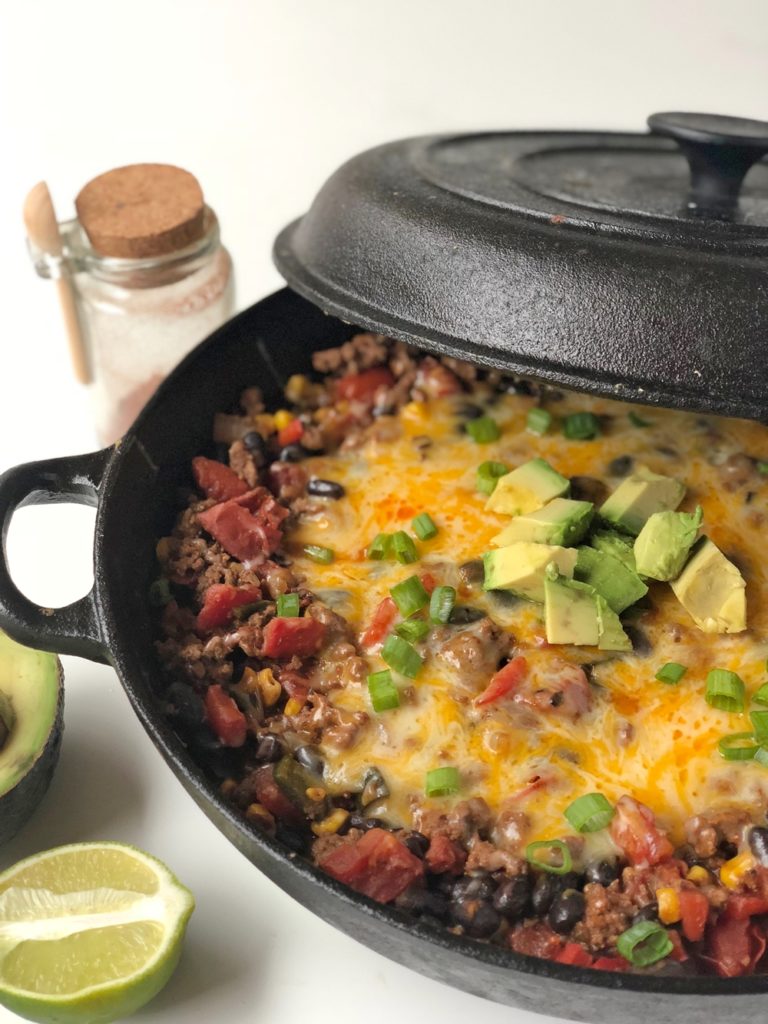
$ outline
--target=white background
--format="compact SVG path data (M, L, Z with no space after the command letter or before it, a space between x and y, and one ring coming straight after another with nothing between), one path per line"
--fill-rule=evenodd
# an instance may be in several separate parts
M34 277L25 255L20 214L24 192L41 177L48 181L61 217L72 215L72 198L86 180L111 166L140 161L174 162L192 170L201 181L235 259L240 305L247 305L280 284L269 260L272 239L282 225L305 209L322 180L348 155L389 138L436 131L504 127L597 127L641 130L653 110L685 108L768 118L768 4L763 0L385 0L175 0L131 0L127 3L81 0L0 0L0 351L0 470L22 461L94 448L86 396L71 378L52 287ZM57 843L97 838L128 840L163 858L194 891L198 902L181 967L164 993L136 1019L152 1024L329 1021L339 1024L434 1020L447 1024L480 1018L489 1024L543 1020L477 1000L422 978L349 941L282 894L235 851L187 798L140 729L111 670L67 658L66 734L60 770L45 804L21 836L0 853L0 866ZM65 603L88 590L92 514L79 508L26 509L15 518L9 546L16 578L32 598L46 604ZM0 1024L13 1018L0 1008Z

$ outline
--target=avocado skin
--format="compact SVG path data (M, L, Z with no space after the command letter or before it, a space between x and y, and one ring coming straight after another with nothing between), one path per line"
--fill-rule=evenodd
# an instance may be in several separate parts
M48 790L58 762L64 726L63 718L64 706L64 675L61 663L57 658L57 679L58 693L56 714L45 744L25 775L15 787L0 797L0 845L7 843L16 835L32 816Z

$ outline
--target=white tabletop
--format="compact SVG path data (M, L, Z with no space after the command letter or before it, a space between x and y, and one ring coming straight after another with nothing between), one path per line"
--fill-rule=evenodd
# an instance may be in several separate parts
M95 446L86 397L71 378L52 288L34 277L25 255L19 212L24 193L37 179L47 178L62 218L71 215L73 195L88 178L112 166L144 160L177 162L199 175L236 263L240 305L247 305L280 284L270 262L271 240L282 225L302 211L325 176L349 154L389 138L434 131L519 126L642 128L647 114L657 109L692 109L764 117L768 67L768 6L764 1L648 0L641 5L604 0L555 0L539 5L523 0L390 0L382 5L353 0L285 0L275 5L242 0L134 0L128 7L87 0L0 3L0 181L0 278L3 298L2 367L0 391L0 470L18 462L88 450ZM546 1019L498 1006L429 981L344 937L283 894L236 851L187 797L140 727L111 669L66 657L66 728L60 767L46 801L21 835L0 852L0 865L62 842L112 838L137 844L165 860L197 896L183 961L166 990L135 1019L156 1024L324 1022L377 1024L393 1020L522 1024ZM89 587L92 511L71 507L25 509L14 518L9 547L15 578L31 598L51 606L75 599ZM16 1019L0 1008L0 1024Z

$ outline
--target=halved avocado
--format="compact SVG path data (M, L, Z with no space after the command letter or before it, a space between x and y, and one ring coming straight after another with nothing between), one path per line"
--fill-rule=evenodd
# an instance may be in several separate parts
M64 689L61 663L55 655L22 647L0 631L0 844L9 841L32 815L48 789L58 759L63 728Z

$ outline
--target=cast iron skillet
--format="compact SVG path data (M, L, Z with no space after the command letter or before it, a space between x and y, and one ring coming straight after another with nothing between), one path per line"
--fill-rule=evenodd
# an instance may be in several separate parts
M736 1024L764 1009L768 976L731 980L708 977L645 977L599 972L523 956L420 924L393 908L381 906L330 879L278 843L248 825L218 794L216 786L197 766L164 717L158 693L159 667L152 648L153 632L146 594L154 569L154 544L176 518L175 489L189 482L189 460L210 444L213 414L232 405L245 385L260 384L268 401L277 401L289 374L309 370L311 351L345 341L354 331L285 288L235 317L193 352L165 382L124 439L114 447L96 453L21 465L0 476L0 515L4 552L0 563L0 626L18 641L42 649L112 663L141 721L181 783L219 829L258 867L291 896L336 927L388 957L437 980L508 1005L589 1022L687 1022L709 1018ZM94 587L86 597L62 609L42 609L25 598L11 580L4 551L8 525L15 510L27 504L74 502L97 506L94 552Z

